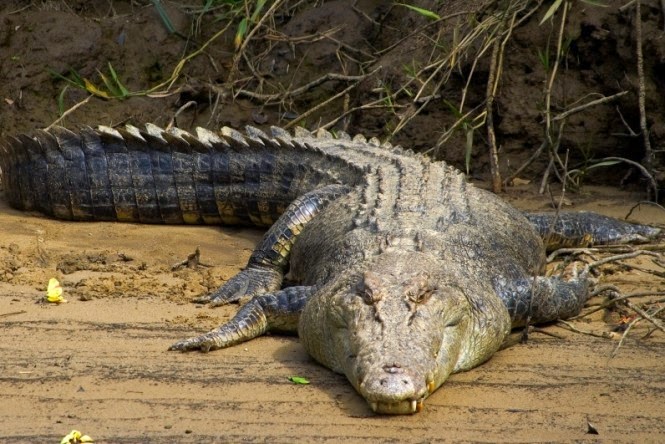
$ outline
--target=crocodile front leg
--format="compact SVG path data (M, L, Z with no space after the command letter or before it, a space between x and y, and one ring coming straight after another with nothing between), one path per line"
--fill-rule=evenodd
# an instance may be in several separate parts
M229 322L210 332L200 336L180 341L172 345L169 350L187 351L192 350L200 350L204 352L227 347L255 338L269 331L291 332L296 333L298 325L298 320L307 300L317 289L313 286L297 286L255 297L242 307Z
M527 322L531 324L550 322L559 319L565 319L577 315L582 309L588 297L590 282L586 268L582 273L567 281L554 277L538 277L513 280L506 280L502 278L495 279L494 284L495 290L505 304L511 318L512 327L524 326Z
M288 265L291 249L304 226L310 221L330 202L349 191L349 187L342 185L328 185L305 194L294 200L280 217L267 232L249 259L247 267L228 281L214 293L195 299L195 302L202 303L210 302L213 307L237 301L244 297L252 297L280 289L285 271Z
M661 229L643 225L629 223L610 217L591 212L579 212L571 213L563 212L558 214L548 213L525 213L526 217L536 229L543 239L547 250L551 251L563 247L585 247L590 245L611 244L643 243L654 239L661 233Z

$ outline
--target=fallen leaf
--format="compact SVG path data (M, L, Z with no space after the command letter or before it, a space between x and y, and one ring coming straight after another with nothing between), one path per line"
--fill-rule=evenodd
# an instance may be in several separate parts
M531 183L531 180L522 179L518 177L517 177L512 180L513 187L514 186L516 186L527 185Z
M295 384L299 384L303 385L310 384L310 381L307 379L303 377L297 376L292 376L288 378L288 379Z

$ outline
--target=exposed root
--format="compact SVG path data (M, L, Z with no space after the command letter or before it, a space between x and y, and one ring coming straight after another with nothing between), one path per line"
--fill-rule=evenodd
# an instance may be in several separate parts
M644 244L639 246L625 245L612 245L591 247L575 248L561 248L554 251L547 256L547 263L551 263L560 256L569 255L578 256L584 254L593 258L595 254L608 253L619 254L634 253L638 247L639 251L648 252L660 252L665 251L665 244Z
M186 259L175 264L171 266L171 271L175 271L184 268L194 269L200 266L205 267L211 267L211 265L202 263L200 260L200 250L199 246L197 246L194 253L189 254Z
M652 296L661 296L665 295L665 292L638 292L621 295L617 287L609 285L610 289L606 288L602 291L611 291L616 295L604 303L595 306L593 309L587 310L587 311L569 319L572 320L581 319L601 310L609 308L620 302L633 298L640 298ZM653 304L659 304L663 302L663 300L655 300Z
M662 256L657 253L651 251L643 250L637 250L627 253L619 254L595 261L589 264L588 267L591 269L597 268L602 265L608 264L609 263L618 262L626 259L635 258L639 256L646 255L656 257L658 258Z
M665 207L655 202L651 201L641 201L636 204L632 207L631 208L624 218L625 220L629 219L635 209L639 208L642 205L647 205L654 206L659 209L665 212Z
M328 73L302 86L295 89L285 91L281 93L269 94L262 94L254 92L248 90L240 89L235 93L236 97L242 96L259 100L263 102L267 105L277 101L281 102L299 96L328 81L335 81L356 82L353 86L357 86L357 83L377 73L382 68L379 67L364 75L352 76L333 73Z
M576 327L571 323L565 320L558 320L556 324L561 327L565 328L573 332L595 337L606 339L612 339L616 336L611 332L601 332L599 333L591 331L583 330Z
M629 310L634 314L630 316L624 314L622 322L617 328L623 331L618 343L609 357L614 357L623 345L631 330L642 320L647 320L654 328L642 337L647 338L657 329L665 334L665 323L658 316L665 310L664 301L665 291L642 291L623 294L618 286L610 283L595 286L590 292L589 299L604 294L608 296L604 302L594 305L588 305L584 312L567 320L556 321L558 325L578 333L608 339L617 339L616 331L598 333L581 329L573 325L570 321L582 319L602 310L617 308L621 307L623 313ZM557 250L548 257L549 262L564 254L593 256L591 254L612 254L599 260L595 258L586 265L590 270L599 270L602 266L613 263L618 264L622 267L661 278L665 278L665 272L650 269L629 263L626 260L644 256L654 258L654 264L660 267L665 267L661 261L665 245L645 245L634 247L629 245L613 246L603 246L591 248L570 248ZM639 303L634 301L639 298Z

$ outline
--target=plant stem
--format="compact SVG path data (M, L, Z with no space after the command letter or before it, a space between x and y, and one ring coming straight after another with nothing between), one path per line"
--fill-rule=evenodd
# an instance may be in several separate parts
M654 154L650 143L649 130L647 124L645 98L646 94L645 87L645 82L643 62L642 41L641 0L637 0L635 6L635 16L636 51L638 82L638 104L640 116L640 127L643 139L644 147L644 157L642 162L647 171L653 176L653 172ZM658 201L658 190L657 186L652 186L653 190L653 195L654 201Z

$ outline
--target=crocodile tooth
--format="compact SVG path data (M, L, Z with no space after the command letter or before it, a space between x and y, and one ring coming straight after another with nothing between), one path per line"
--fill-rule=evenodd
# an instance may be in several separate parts
M422 399L421 399L416 402L416 401L412 401L415 403L416 403L416 407L414 410L414 412L421 412L423 409L424 404Z
M378 407L378 403L376 402L370 402L370 405L373 411L376 412Z
M411 403L411 412L416 412L417 406L417 402L416 400L412 400Z

